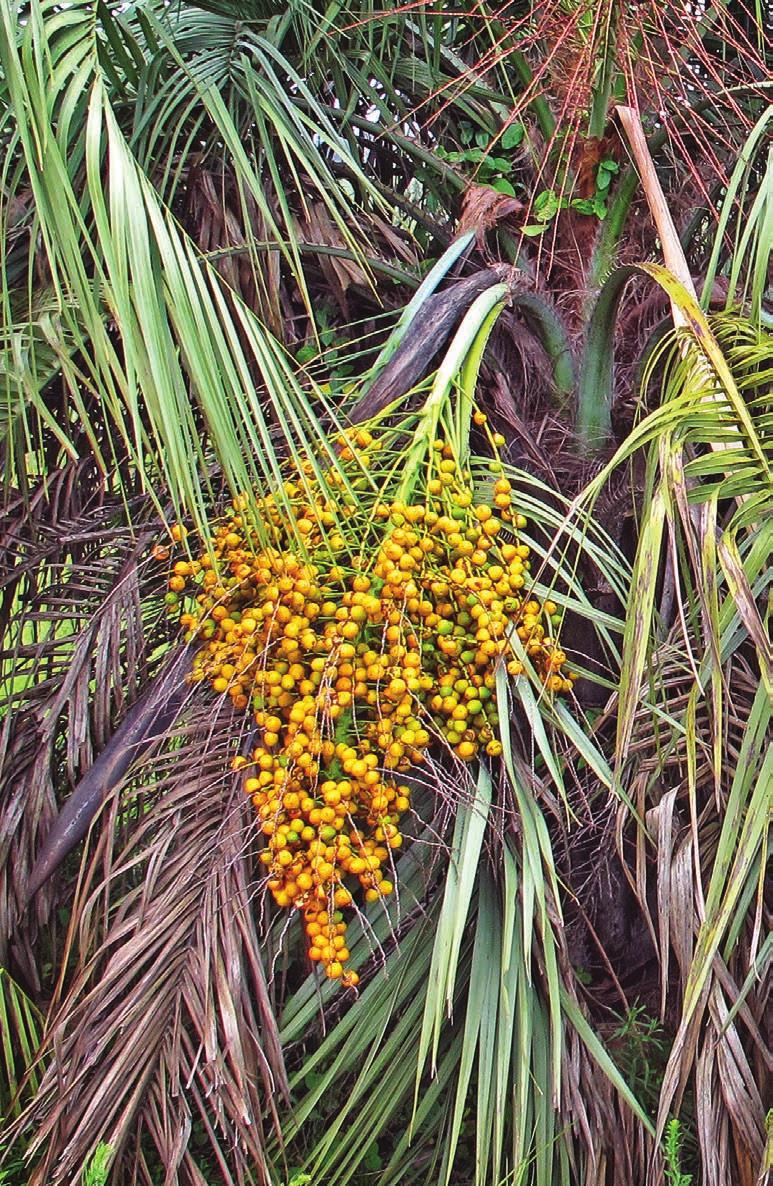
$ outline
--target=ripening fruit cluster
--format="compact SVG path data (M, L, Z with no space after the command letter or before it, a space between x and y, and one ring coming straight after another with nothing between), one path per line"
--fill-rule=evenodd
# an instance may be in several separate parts
M529 549L517 539L524 520L512 507L510 481L498 476L489 503L474 505L467 473L460 472L448 446L438 441L422 500L372 501L364 531L347 544L330 501L315 483L311 463L287 480L280 495L262 499L260 532L247 515L246 500L238 500L205 554L173 564L169 600L176 609L179 593L193 592L196 607L179 618L189 637L201 638L191 677L230 697L236 708L253 710L258 738L250 755L234 759L259 818L265 845L261 855L275 903L302 911L310 956L330 978L355 986L359 977L347 967L345 910L353 906L358 883L369 902L393 893L392 855L403 843L400 823L411 802L404 775L422 762L433 739L442 737L460 760L471 761L483 750L491 758L501 753L494 688L499 663L515 676L523 669L513 650L513 632L549 691L569 690L572 678L564 674L565 655L551 635L555 604L538 602L528 593ZM379 444L365 429L340 453L344 463L370 461Z

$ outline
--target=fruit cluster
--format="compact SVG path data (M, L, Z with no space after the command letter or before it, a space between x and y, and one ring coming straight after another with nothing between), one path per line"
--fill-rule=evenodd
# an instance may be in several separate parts
M310 461L290 475L279 492L260 500L260 519L249 518L246 500L239 500L200 558L176 562L169 584L172 604L187 589L195 594L195 609L179 618L189 637L203 640L190 677L230 696L236 709L253 709L259 737L250 756L236 758L261 824L269 885L277 905L302 910L311 959L320 963L328 977L355 986L358 974L348 969L344 910L353 906L357 881L369 902L392 893L391 854L404 843L399 822L410 806L410 791L401 777L423 761L431 742L442 737L459 759L469 763L483 750L492 759L501 753L494 691L497 665L504 662L512 676L524 670L513 649L513 633L549 691L569 690L572 678L564 674L565 655L551 635L554 603L540 603L526 592L530 550L517 539L525 521L513 508L510 481L498 476L489 502L474 505L468 474L460 469L448 445L437 441L421 500L352 493L379 453L380 442L361 429L352 442L341 442L341 468L319 480ZM354 526L344 535L337 522L342 507Z

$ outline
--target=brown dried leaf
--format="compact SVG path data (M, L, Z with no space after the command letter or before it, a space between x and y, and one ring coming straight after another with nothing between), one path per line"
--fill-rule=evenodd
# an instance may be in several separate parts
M349 288L353 285L364 287L369 286L369 279L362 267L355 260L321 253L318 257L318 264L345 318L350 317L347 295ZM321 203L307 203L303 222L300 231L301 241L312 245L316 244L339 248L347 248L344 238Z
M483 249L487 232L503 221L523 211L524 207L523 203L513 196L501 193L489 186L481 185L471 185L465 193L462 204L462 208L457 230L459 236L471 230L475 230L478 249Z
M227 772L232 733L229 712L212 713L211 703L190 703L187 724L178 727L162 754L145 764L122 808L136 815L122 848L109 854L107 881L100 876L116 833L106 828L83 874L85 887L74 903L70 947L63 955L63 965L76 961L61 1000L54 998L44 1043L52 1056L40 1089L18 1125L29 1133L32 1155L39 1158L29 1186L66 1186L100 1139L109 1142L128 1171L132 1146L143 1129L151 1137L170 1183L177 1181L177 1167L190 1161L188 1142L193 1121L207 1129L226 1181L268 1183L264 1147L264 1125L276 1123L276 1100L288 1094L283 1060L259 954L260 946L251 915L247 854L253 825L237 780ZM113 903L103 918L99 903Z

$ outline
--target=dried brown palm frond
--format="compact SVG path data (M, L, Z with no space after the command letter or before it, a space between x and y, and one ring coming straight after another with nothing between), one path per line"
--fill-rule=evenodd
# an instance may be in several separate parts
M265 1130L286 1090L283 1060L264 975L253 915L249 852L254 832L238 782L228 771L234 748L233 719L192 698L178 723L133 772L130 783L116 786L86 850L71 905L71 922L62 958L69 975L57 984L49 1009L42 1048L55 1054L34 1098L16 1126L18 1134L30 1134L31 1183L71 1183L100 1139L109 1142L116 1159L116 1181L153 1181L151 1165L160 1164L177 1182L198 1182L216 1165L224 1183L268 1182L263 1149ZM207 1136L207 1164L197 1167L189 1136L193 1124Z
M196 646L189 644L173 647L162 667L147 683L142 693L123 716L119 725L63 805L54 823L48 831L28 877L27 896L30 901L87 834L92 822L104 803L115 791L135 763L139 762L148 748L158 741L177 720L188 694L187 680Z
M5 548L0 576L8 618L2 649L3 745L0 763L2 839L0 870L0 941L5 962L9 943L30 984L39 987L39 968L30 948L35 929L17 925L26 903L27 881L41 841L57 812L60 795L84 776L112 734L115 720L125 713L154 669L153 648L165 638L161 573L148 570L148 529L138 535L127 525L125 505L72 466L51 484L54 497L50 505L43 494L8 502L5 521ZM34 916L41 922L49 918L56 894L48 885L35 903ZM149 512L148 500L140 499L131 507L138 527Z
M716 718L716 702L697 696L688 653L699 654L698 638L686 643L681 623L673 626L669 640L653 656L652 699L641 706L628 755L637 764L630 791L645 825L637 838L633 821L622 813L621 848L629 853L631 883L648 920L658 964L660 983L647 1004L672 1034L678 1030L683 1006L693 984L709 884L723 867L731 871L730 842L722 820L728 810L739 809L739 783L746 784L745 810L754 813L755 779L758 791L765 781L764 741L760 751L759 679L753 651L748 646L727 656L721 677L725 688L719 722ZM686 1085L693 1081L689 1107L702 1147L723 1150L717 1164L705 1166L706 1181L755 1183L765 1139L764 1098L768 1044L765 1029L766 994L760 929L770 921L762 898L752 905L761 870L755 874L752 849L745 853L742 839L733 861L751 860L752 870L745 891L750 908L735 919L735 940L716 951L702 1001L683 1044L673 1049L671 1089L677 1095L670 1107L679 1108ZM685 730L674 730L667 720L684 721ZM729 902L741 887L727 888ZM714 1083L714 1095L707 1094L708 1084ZM717 1108L717 1091L725 1103ZM717 769L719 743L722 763ZM746 844L755 845L750 832Z
M234 744L228 719L186 698L181 721L179 696L159 679L170 640L164 603L165 567L150 555L159 527L148 498L135 498L128 508L89 468L82 474L74 464L51 483L51 502L42 494L7 499L2 574L10 616L2 659L4 711L1 775L3 965L13 967L47 1017L37 1040L22 1047L29 1081L37 1088L3 1142L16 1159L26 1148L32 1182L73 1182L100 1141L108 1140L121 1179L151 1183L159 1165L198 1186L219 1166L226 1182L267 1182L262 1133L286 1087L253 917L249 852L253 837L240 792L228 771ZM206 1134L203 1171L190 1144L192 1125ZM151 688L164 700L150 715L143 708ZM45 852L55 819L61 851ZM85 849L67 857L90 823ZM83 792L93 801L84 817ZM14 1026L13 1043L26 1032Z

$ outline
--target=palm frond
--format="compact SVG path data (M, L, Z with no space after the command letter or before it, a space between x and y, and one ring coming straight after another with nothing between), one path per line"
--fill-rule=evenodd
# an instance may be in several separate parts
M21 1097L23 1092L29 1096L38 1090L41 1069L36 1065L36 1057L40 1044L43 1026L43 1017L34 1002L12 978L4 967L0 969L0 1020L2 1024L2 1094L0 1100L3 1118L19 1114L21 1107Z
M697 1130L726 1152L716 1180L728 1180L761 1158L764 1124L753 1053L760 1039L755 1007L743 1014L744 1036L734 1023L724 1026L729 1007L727 994L757 958L763 905L759 886L767 834L762 805L769 782L767 734L770 724L771 653L759 606L765 594L771 497L769 432L766 413L754 395L769 370L770 341L736 315L718 320L715 346L723 345L723 365L708 371L704 354L697 366L694 341L684 338L672 354L662 406L645 419L611 464L620 464L641 441L649 450L648 506L641 527L623 651L619 704L617 760L622 779L633 778L630 797L638 806L643 835L636 862L636 883L642 903L651 890L647 846L655 845L662 1010L673 1010L669 949L677 955L680 987L679 1020L664 1080L658 1119L659 1136L694 1075ZM724 1097L724 1110L707 1109L704 1091L714 1081ZM738 1160L734 1166L727 1141L732 1130ZM685 929L684 909L693 920Z
M20 1134L31 1130L27 1156L35 1163L30 1182L68 1182L102 1139L118 1157L146 1164L152 1149L166 1166L197 1162L188 1140L194 1117L207 1134L210 1160L229 1182L267 1182L263 1121L286 1089L282 1057L259 955L243 858L251 839L241 791L227 771L232 745L227 721L213 720L210 707L193 704L165 747L146 761L133 779L134 790L108 808L110 820L84 869L75 906L82 925L67 941L74 971L50 1007L42 1049L56 1049L56 1068L45 1073L33 1101L17 1123ZM121 818L124 842L115 847L111 832ZM107 888L112 906L101 908Z
M154 530L135 536L126 524L124 506L106 493L92 471L73 463L47 488L32 492L26 503L27 513L9 519L1 578L7 622L0 659L3 713L2 802L3 823L1 916L4 959L10 942L30 984L37 985L39 972L18 921L23 912L29 875L41 842L58 810L58 793L84 776L112 733L114 722L133 702L167 642L161 575L145 554ZM41 922L48 919L55 899L50 887L37 900L36 911ZM137 528L147 521L148 501L137 497L131 506Z
M63 26L52 7L33 5L35 18L15 29L12 4L3 10L3 67L13 121L13 154L23 165L16 184L29 186L50 280L47 334L39 334L39 317L19 309L8 329L5 370L22 442L50 423L44 392L54 350L68 414L55 419L63 445L74 451L67 422L75 414L97 463L106 471L113 461L100 442L105 432L113 433L112 449L127 452L151 492L160 481L169 491L178 518L186 507L203 524L207 499L207 446L211 447L235 493L276 480L274 433L284 434L296 450L321 437L320 423L285 354L241 298L200 254L142 164L139 145L122 131L121 109L100 60L101 43L89 3L70 8ZM264 192L211 77L188 72L183 59L172 54L178 81L183 78L235 158L243 190L254 204ZM319 155L306 122L297 119L282 132L282 144L301 146L303 172L315 175L310 153ZM344 231L345 225L330 196L340 191L326 172L317 173L318 191ZM290 224L280 232L264 210L263 221L282 254L286 237L295 242ZM12 480L26 467L17 447L8 454ZM291 249L289 257L302 288L304 273ZM256 95L251 96L253 120L261 109ZM321 124L316 131L325 141L332 134ZM272 68L267 77L285 94ZM260 387L271 393L268 413ZM45 61L54 61L53 86ZM186 120L191 101L182 99ZM41 160L37 145L49 145ZM23 370L12 360L24 357Z

